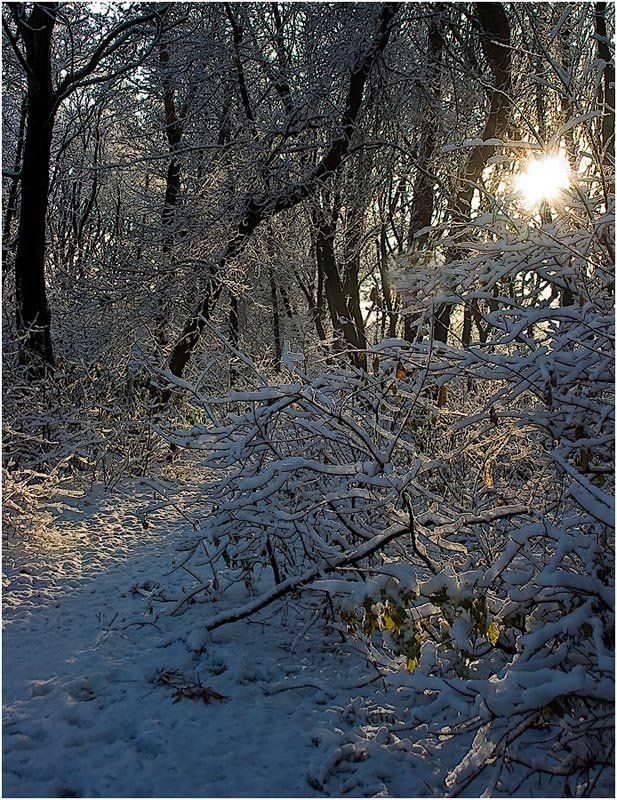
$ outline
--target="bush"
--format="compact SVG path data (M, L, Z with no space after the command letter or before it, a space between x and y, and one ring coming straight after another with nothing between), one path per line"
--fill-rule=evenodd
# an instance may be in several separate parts
M427 723L436 743L459 732L467 735L468 749L447 778L447 791L455 794L488 782L504 791L535 774L581 792L591 791L610 758L612 736L614 607L613 444L614 433L612 280L605 242L605 216L590 227L540 227L516 247L516 232L484 225L482 246L444 267L449 294L437 292L423 303L463 302L479 313L484 335L464 348L389 340L371 351L373 374L350 370L309 378L288 361L292 383L232 394L201 405L225 411L224 423L205 423L174 435L175 444L202 451L215 479L204 488L210 514L209 526L186 545L188 562L199 551L210 573L196 581L174 610L213 586L219 594L243 583L254 599L197 624L201 632L240 618L307 587L324 595L345 630L378 655L390 683L413 697L413 724ZM571 303L564 304L566 281Z

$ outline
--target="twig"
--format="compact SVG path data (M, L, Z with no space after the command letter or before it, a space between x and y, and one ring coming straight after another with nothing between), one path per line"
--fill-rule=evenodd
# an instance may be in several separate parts
M289 578L269 591L238 608L223 612L212 617L204 626L204 632L210 632L224 625L238 621L259 611L287 594L302 588L321 576L335 572L342 566L348 566L368 557L381 549L387 544L402 535L409 532L408 526L396 526L394 529L379 536L350 553L345 553L328 564L324 564L314 567L302 575ZM198 648L201 652L205 643ZM179 606L173 612L179 611Z

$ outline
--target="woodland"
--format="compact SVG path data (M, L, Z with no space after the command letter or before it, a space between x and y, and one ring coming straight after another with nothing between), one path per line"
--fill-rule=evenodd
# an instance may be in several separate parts
M240 776L265 796L614 796L614 176L615 170L614 5L610 3L3 2L2 205L3 378L4 792L14 796L171 796L182 785L185 796L238 796ZM109 658L137 664L160 633L154 676L131 678L135 699L152 690L160 699L156 753L171 754L171 715L191 714L204 748L240 710L237 691L255 711L276 691L282 716L297 714L293 755L278 783L244 758L211 785L187 751L186 787L152 762L152 783L131 784L144 734L137 702L125 769L97 784L96 769L112 754L59 735L52 744L27 727L62 703L93 708L107 691L92 675ZM110 552L105 572L147 562L155 579L135 584L130 606L109 588L102 593L111 610L87 621L103 648L76 681L42 692L43 671L19 685L26 652L53 647L41 582L60 547L75 557L96 534L105 549L105 517L88 517L93 497L127 512L138 526L129 550ZM234 670L235 658L267 659L274 646L305 658L295 672ZM58 604L85 590L68 559L49 582L49 597ZM67 639L57 642L56 682L76 659ZM305 729L293 704L301 695L305 716L327 714L317 734ZM251 758L266 765L278 748L266 736ZM79 514L84 521L79 542L62 533ZM148 554L165 541L171 548L155 567ZM122 702L104 707L120 720Z

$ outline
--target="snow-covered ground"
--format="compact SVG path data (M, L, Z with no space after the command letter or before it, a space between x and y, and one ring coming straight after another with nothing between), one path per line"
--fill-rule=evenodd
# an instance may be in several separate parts
M292 605L275 604L254 617L223 626L205 637L200 623L246 597L241 583L236 596L212 601L202 594L177 617L168 613L175 604L160 600L180 597L192 577L179 569L179 549L199 515L198 482L186 481L171 489L170 502L160 507L160 495L139 482L122 485L114 493L92 492L58 515L45 532L29 538L3 535L3 797L171 797L444 796L448 774L473 748L470 730L430 732L434 693L413 692L405 675L390 674L387 687L372 657L357 641L325 627L310 587ZM561 796L561 782L535 781L518 790L518 796ZM463 789L463 796L478 796L488 788L484 773ZM595 796L610 796L611 776L607 775ZM205 642L202 652L195 652L195 642Z
M171 570L174 550L188 522L169 508L149 514L146 529L138 512L155 499L147 487L125 487L119 493L87 495L74 510L66 510L38 541L4 540L3 695L4 705L3 796L151 796L194 797L369 795L415 796L432 794L443 779L443 768L407 736L420 737L422 731L398 732L393 707L386 704L379 676L352 642L325 639L320 621L304 633L310 617L273 616L239 622L216 631L201 656L190 649L191 636L209 605L196 606L180 617L159 616L153 626L150 593L178 591L184 576ZM200 685L225 697L206 704L198 695ZM176 688L184 686L191 697L176 698Z

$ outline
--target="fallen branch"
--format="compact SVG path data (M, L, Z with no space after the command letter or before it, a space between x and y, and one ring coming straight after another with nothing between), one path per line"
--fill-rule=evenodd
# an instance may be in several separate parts
M289 578L277 585L272 589L238 608L223 612L212 617L204 626L205 632L208 633L224 625L241 620L261 610L285 595L303 588L319 577L335 572L342 567L354 564L382 549L385 545L402 535L409 532L409 526L396 526L391 530L373 539L350 553L345 553L333 561L316 566L299 576ZM198 652L202 652L206 644L206 640L197 647Z

